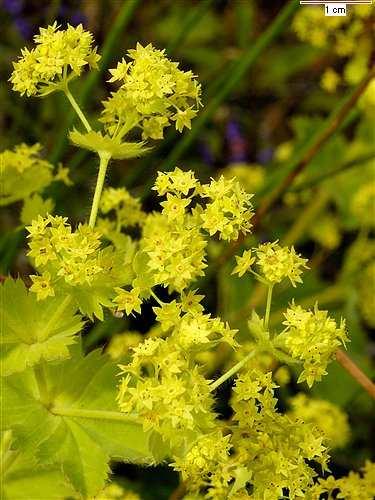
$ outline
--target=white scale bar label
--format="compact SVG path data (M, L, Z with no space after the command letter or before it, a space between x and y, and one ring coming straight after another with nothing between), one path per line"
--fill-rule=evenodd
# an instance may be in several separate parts
M336 3L325 3L324 7L325 9L325 15L328 16L346 16L347 9L345 3L340 3L334 2Z

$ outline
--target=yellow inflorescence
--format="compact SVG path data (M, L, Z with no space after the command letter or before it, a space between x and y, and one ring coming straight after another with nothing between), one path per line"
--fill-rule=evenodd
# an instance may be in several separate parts
M83 29L82 25L75 27L68 25L67 30L59 30L56 21L53 25L40 29L40 33L33 38L37 46L33 50L23 49L21 57L14 65L14 70L10 79L14 90L29 96L36 95L43 96L59 88L62 82L80 75L85 66L92 68L97 68L97 63L100 57L92 46L93 40L92 34Z
M338 406L326 400L309 398L306 394L300 393L291 400L292 411L288 413L297 418L301 418L303 421L312 423L324 434L327 444L332 448L343 447L348 443L350 435L350 429L347 414Z
M103 214L107 214L112 211L115 213L116 223L116 228L119 229L133 226L140 225L144 222L146 215L142 210L140 199L132 197L126 188L107 188L103 190L100 203L100 210Z
M184 72L178 68L178 64L169 60L165 55L163 50L157 50L150 44L144 47L138 43L135 49L128 51L129 63L124 58L114 69L110 70L112 76L109 82L118 82L120 86L104 103L104 110L102 116L102 120L111 135L123 134L135 126L142 128L142 139L163 139L163 129L174 122L177 130L181 131L185 128L191 128L191 119L195 117L200 103L200 87L191 71Z
M273 242L261 244L253 250L245 250L242 256L236 256L236 260L237 264L232 273L241 276L247 272L251 272L253 263L257 266L261 278L272 285L279 283L285 278L288 278L293 286L302 282L301 276L303 272L303 269L307 269L306 263L309 261L303 258L295 252L294 247L289 248L280 246L277 241Z
M53 287L51 283L51 273L57 282L60 278L70 285L90 284L96 275L103 271L99 260L100 234L87 226L79 225L76 231L72 230L66 218L48 215L45 219L39 216L28 228L30 241L29 245L30 249L28 255L33 258L36 266L46 269L40 278L32 277L34 282L30 290L37 292L39 298L43 298L42 290L49 291L49 295L53 295Z
M325 370L328 363L332 360L337 349L348 340L345 328L345 321L341 320L340 326L337 326L335 320L329 317L326 311L319 310L316 305L313 311L305 310L300 306L292 303L285 314L285 321L282 323L286 326L286 330L278 337L277 344L287 349L293 359L303 362L303 370L299 378L299 382L306 381L310 387L317 381L321 380L322 376L326 374Z

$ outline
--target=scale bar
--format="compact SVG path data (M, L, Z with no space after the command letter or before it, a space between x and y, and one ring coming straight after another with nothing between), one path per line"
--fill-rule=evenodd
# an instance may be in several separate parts
M370 5L372 4L372 0L325 0L327 1L321 0L300 0L300 4L303 5L321 5L338 3L342 4L359 5Z

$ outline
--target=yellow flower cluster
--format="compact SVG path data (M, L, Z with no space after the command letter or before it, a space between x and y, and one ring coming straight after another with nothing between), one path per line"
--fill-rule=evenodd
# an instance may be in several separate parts
M101 248L100 233L86 225L80 224L74 232L64 217L47 215L45 218L38 216L27 229L29 233L29 250L28 254L33 260L41 276L31 276L33 283L31 290L36 293L39 299L58 294L72 295L80 310L91 317L94 314L101 319L103 315L101 304L113 308L112 300L115 288L130 283L131 273L124 254L119 251L115 252L113 247L109 246Z
M294 247L289 248L280 246L277 241L270 243L265 243L260 245L254 249L255 255L252 250L245 250L242 256L236 256L236 260L237 264L232 273L233 274L237 273L240 277L248 271L253 272L251 267L255 262L259 270L261 279L272 285L281 282L284 278L288 278L293 286L302 282L301 276L304 268L307 269L306 262L308 261L295 252Z
M293 21L293 28L300 39L318 48L331 48L338 56L347 58L342 75L338 74L333 68L327 68L322 76L321 82L322 88L329 92L334 92L343 78L348 85L354 85L362 79L368 70L370 64L373 41L373 36L370 19L373 12L373 6L362 5L350 10L347 16L325 16L323 9L307 6L299 9Z
M123 58L116 68L110 70L112 76L109 82L119 82L121 87L104 102L104 110L101 119L109 133L114 136L122 136L134 126L141 127L143 139L163 139L163 129L175 122L176 129L180 131L191 126L191 119L195 117L200 103L200 87L191 71L184 72L178 68L178 64L171 61L166 57L163 50L157 50L150 44L144 47L138 43L135 49L128 51L129 63Z
M275 384L273 383L271 373L263 373L257 370L249 370L239 376L236 382L231 403L234 410L232 434L232 443L238 464L248 471L248 483L252 487L254 498L279 498L283 496L283 490L287 489L289 493L289 498L298 498L303 496L313 483L315 472L306 462L313 461L319 463L325 470L328 457L319 432L312 426L292 417L278 413L275 407L277 401L274 397Z
M21 144L14 147L14 150L6 150L0 153L0 167L2 191L0 201L0 205L8 204L28 197L33 193L40 191L53 181L53 165L40 157L42 148L40 144L34 144L32 147L25 144Z
M175 339L175 343L184 351L202 349L213 347L223 341L233 348L239 346L234 338L238 330L231 330L228 323L224 323L218 318L212 318L208 315L203 314L200 304L196 304L199 308L194 309L186 305L186 298L190 296L190 300L193 301L197 298L191 291L188 296L183 297L181 303L174 301L156 308L155 306L154 311L163 331L172 331L172 335Z
M146 216L146 215L142 210L140 200L130 195L126 188L107 188L103 190L100 203L100 210L103 214L107 214L113 211L115 214L115 221L114 226L117 230L142 224Z
M140 298L140 288L133 288L129 291L124 290L119 287L117 287L114 289L117 294L113 301L116 306L117 311L125 311L127 315L130 315L133 311L139 313L141 312L141 307L142 301Z
M120 366L123 376L119 386L118 403L121 411L131 415L138 415L141 419L145 430L151 429L159 433L172 449L187 445L190 437L197 433L206 432L214 427L214 415L211 410L213 403L213 398L210 392L208 382L199 372L197 368L190 365L189 359L184 352L176 348L174 338L165 339L157 338L148 338L144 342L133 348L133 354L130 364Z
M252 205L250 201L253 195L246 192L235 178L228 180L222 176L217 180L212 179L210 184L202 185L199 193L201 197L209 199L206 203L205 210L201 212L202 223L202 227L209 232L210 236L219 233L219 238L228 241L237 239L240 233L250 232L251 226L251 219L253 215L252 209Z
M68 25L67 30L60 30L56 22L53 25L40 29L40 33L33 38L37 46L31 50L24 48L18 61L14 63L14 70L10 79L14 90L22 94L44 96L58 89L68 81L80 75L84 67L97 68L97 63L100 57L92 46L93 40L92 34L83 29L82 25L75 27Z
M180 211L179 198L176 198L176 205L169 204L164 209L162 214L156 213L149 215L144 223L142 237L140 243L140 248L148 256L148 268L153 274L155 282L168 287L169 291L182 291L193 281L200 276L204 276L205 260L205 254L206 242L192 215Z
M351 472L346 476L336 480L333 476L329 476L325 479L319 479L319 482L310 489L307 496L307 500L315 500L320 498L324 498L330 500L334 498L348 500L373 500L375 493L375 463L366 460L366 463L362 470L362 474Z
M38 219L33 221L31 225L27 227L30 239L28 255L33 258L37 267L44 267L50 264L56 273L56 278L60 277L64 279L66 283L71 285L87 283L90 284L96 275L103 271L98 258L98 250L100 246L100 234L87 226L83 225L79 225L76 231L72 231L71 226L67 222L67 218L56 216L47 216L46 218L38 217ZM37 291L38 287L34 287L33 291Z
M281 247L277 242L260 244L256 250L257 260L257 266L259 267L261 275L268 281L271 283L278 283L287 277L294 287L298 283L302 283L301 275L304 268L307 268L306 264L307 260L303 258L295 252L294 248Z
M195 177L194 172L190 171L182 171L180 168L176 167L173 172L169 172L165 173L159 171L154 185L152 189L156 191L160 196L164 196L168 193L176 195L182 195L187 196L191 192L197 188L199 184Z
M310 387L317 381L321 380L322 376L326 374L325 370L329 362L332 360L337 349L348 340L345 328L345 322L342 318L339 328L336 324L335 320L329 317L326 311L319 310L316 304L313 311L309 310L305 310L300 306L293 303L284 314L285 318L283 324L287 327L278 337L275 341L276 346L285 348L294 360L298 360L303 363L303 370L297 382L306 381Z
M161 203L162 212L150 214L144 222L140 248L147 257L147 267L154 275L154 284L161 284L168 287L170 291L182 291L196 278L203 275L203 270L206 266L205 261L205 250L207 243L203 233L207 232L212 236L219 232L219 238L226 240L236 239L240 232L249 232L251 227L250 220L252 216L250 199L252 195L246 193L234 179L227 180L222 176L218 181L212 180L209 184L201 185L190 171L184 172L177 167L172 173L159 173L154 188L160 196L166 195L166 200ZM198 197L203 199L201 204L195 201Z
M287 413L294 417L315 425L324 436L327 444L330 448L337 448L344 447L348 443L350 436L350 429L347 414L338 406L326 400L309 398L306 394L300 393L292 398L290 402L292 410Z
M211 495L206 498L212 498L213 481L215 481L215 473L218 468L218 464L220 464L221 479L220 483L227 482L231 477L224 477L223 470L224 466L229 463L229 454L231 446L230 441L230 436L224 436L221 432L217 431L209 434L200 436L194 443L183 457L177 457L175 461L172 465L175 470L181 473L182 479L188 482L190 490L199 490L205 486L209 486L211 490ZM228 487L224 489L228 492Z
M289 493L289 498L298 498L303 496L313 484L315 473L307 461L316 461L326 470L327 453L317 429L293 417L280 414L275 410L274 385L271 373L265 373L254 369L240 375L236 382L231 403L234 413L232 419L225 424L225 436L220 428L215 431L199 437L185 453L175 458L173 465L175 469L181 473L190 494L197 498L204 493L206 498L218 500L249 498L249 487L251 490L251 498L267 498L272 499L282 497L286 488Z

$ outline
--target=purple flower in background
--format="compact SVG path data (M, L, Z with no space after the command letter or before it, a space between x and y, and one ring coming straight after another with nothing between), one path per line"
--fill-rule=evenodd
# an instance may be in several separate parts
M25 18L21 17L17 17L14 21L14 23L17 29L22 36L26 39L30 39L33 32L32 28L30 24Z
M88 25L87 24L87 18L83 12L77 9L78 10L73 10L73 9L66 6L67 5L62 5L59 10L59 18L69 23L74 26L81 24L84 26Z
M24 0L3 0L3 8L9 13L13 15L16 15L20 14L23 8L24 4Z
M232 120L227 123L226 132L226 138L228 143L229 153L229 163L246 162L247 160L247 144L245 139L241 132L238 122Z
M77 26L77 25L81 24L84 26L88 25L87 24L87 18L82 12L78 11L76 11L71 15L70 22L73 26Z
M199 151L202 158L205 164L206 163L208 165L212 165L214 161L213 155L211 150L208 144L206 143L200 143L199 146Z
M274 152L274 149L271 147L267 147L262 149L257 153L256 158L257 162L263 165L268 163L272 160Z

